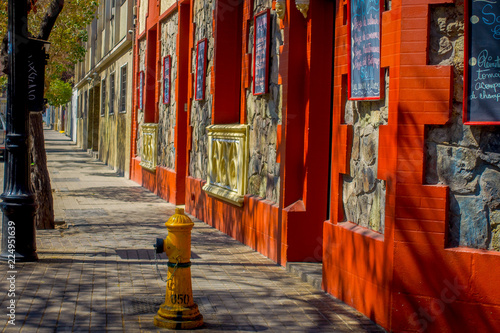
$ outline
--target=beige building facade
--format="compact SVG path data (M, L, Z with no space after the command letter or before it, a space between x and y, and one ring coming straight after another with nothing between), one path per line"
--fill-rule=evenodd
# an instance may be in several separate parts
M88 29L88 39L85 46L87 50L85 60L75 66L75 89L77 97L77 144L98 159L109 165L118 174L128 177L130 168L130 141L132 94L132 74L133 56L132 52L133 36L133 12L134 0L112 0L102 2L99 6L96 17Z

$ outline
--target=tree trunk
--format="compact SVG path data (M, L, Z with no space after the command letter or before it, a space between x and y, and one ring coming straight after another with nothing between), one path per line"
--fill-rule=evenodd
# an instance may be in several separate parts
M54 229L55 224L54 217L53 200L49 174L48 172L46 155L44 143L43 126L42 114L39 112L30 112L30 154L32 163L31 174L31 179L36 198L35 199L37 206L35 214L35 221L38 229ZM41 28L37 39L47 40L59 14L64 6L64 0L52 0L46 13L41 23Z
M54 229L54 215L52 191L50 181L47 165L46 153L44 143L43 124L41 112L30 112L30 124L29 128L30 140L30 159L32 163L31 168L31 181L35 195L35 202L37 206L35 213L35 222L38 229Z

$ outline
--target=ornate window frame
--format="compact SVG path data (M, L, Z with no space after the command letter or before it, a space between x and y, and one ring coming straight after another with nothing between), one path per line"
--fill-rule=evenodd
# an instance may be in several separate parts
M207 183L203 186L203 190L212 196L240 207L243 206L244 196L246 194L248 179L248 141L249 125L233 124L231 125L213 125L207 126L208 137L209 157Z
M157 160L157 146L158 128L158 124L154 123L146 123L141 125L142 135L142 150L140 166L152 172L156 172Z

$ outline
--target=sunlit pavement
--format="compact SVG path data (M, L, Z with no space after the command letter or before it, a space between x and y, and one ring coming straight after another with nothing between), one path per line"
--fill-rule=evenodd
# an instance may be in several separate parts
M166 285L158 276L155 267L153 244L156 237L166 237L164 222L174 213L174 207L135 183L117 175L104 164L93 159L70 142L69 138L53 130L45 130L48 162L53 190L57 229L37 231L37 240L39 261L35 263L17 263L15 286L15 326L8 323L8 305L11 299L8 295L7 265L2 263L0 291L2 322L7 332L105 332L159 331L153 324L153 318L164 298ZM206 324L198 331L259 332L383 332L380 328L360 313L295 277L267 258L193 217L195 224L192 235L192 259L193 295ZM161 271L166 275L165 256L160 261Z

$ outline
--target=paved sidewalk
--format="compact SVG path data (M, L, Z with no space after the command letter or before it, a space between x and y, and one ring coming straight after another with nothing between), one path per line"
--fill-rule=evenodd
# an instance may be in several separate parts
M155 269L152 245L156 237L166 237L164 222L174 213L174 207L133 182L118 176L104 164L94 160L70 142L65 135L46 129L46 148L54 196L56 220L66 223L56 230L40 230L37 235L39 261L35 263L18 263L15 285L17 302L15 326L9 325L6 320L9 301L6 263L0 263L5 268L0 271L1 328L8 332L131 332L170 331L153 326L153 317L163 301L166 284L160 280ZM384 332L379 327L355 310L304 282L270 260L197 219L193 219L195 225L192 234L193 265L192 270L194 299L204 317L205 326L197 332ZM161 269L166 272L166 260L162 260Z

